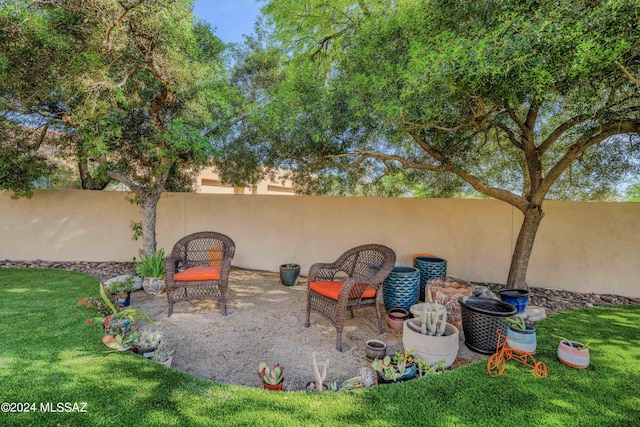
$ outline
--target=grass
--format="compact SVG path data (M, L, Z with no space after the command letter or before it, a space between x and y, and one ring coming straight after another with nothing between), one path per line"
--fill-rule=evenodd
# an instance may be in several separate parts
M451 426L511 426L518 425L563 426L640 426L640 308L628 306L587 309L559 314L540 322L537 327L538 347L537 359L547 363L549 375L545 378L535 378L531 369L510 360L502 377L492 378L487 375L485 362L479 362L433 377L371 388L359 393L325 393L321 395L298 392L277 393L256 388L222 385L153 363L132 354L105 354L98 322L87 325L86 320L92 312L75 305L80 297L97 295L98 280L80 273L54 270L0 269L0 402L27 402L36 404L36 411L27 413L0 413L0 425L50 426L117 425L157 426L162 425L276 425L280 426L339 425L393 426L408 425ZM585 370L575 370L560 364L555 355L558 340L554 335L585 341L591 345L591 365ZM40 402L86 402L86 412L40 412Z

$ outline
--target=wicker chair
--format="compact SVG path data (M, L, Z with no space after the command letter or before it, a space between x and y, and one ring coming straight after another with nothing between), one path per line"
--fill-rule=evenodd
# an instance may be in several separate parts
M165 263L165 277L168 302L168 316L172 315L174 303L182 301L208 299L220 301L222 314L226 316L226 300L229 274L231 266L231 262L235 252L235 244L232 239L221 233L206 231L185 236L174 245L170 256Z
M377 244L369 244L353 248L344 253L333 263L315 263L310 268L308 278L308 291L306 321L305 326L310 327L310 314L312 310L322 315L333 324L337 332L336 349L342 352L342 333L347 309L351 312L352 319L356 308L371 306L375 307L380 334L383 329L380 311L377 301L379 292L386 277L391 272L396 260L395 251L385 246Z

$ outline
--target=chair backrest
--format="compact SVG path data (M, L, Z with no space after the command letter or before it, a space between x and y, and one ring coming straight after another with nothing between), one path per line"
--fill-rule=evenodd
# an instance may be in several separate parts
M370 277L374 277L384 270L388 274L393 268L395 264L396 258L395 252L390 248L379 244L366 244L350 249L340 256L336 262L342 272L343 271L350 277L357 276Z
M209 231L204 231L191 234L184 237L175 244L172 250L171 257L179 260L180 266L184 268L209 266L214 267L222 267L223 261L228 260L227 264L229 264L235 253L235 244L232 239L225 235L220 233Z

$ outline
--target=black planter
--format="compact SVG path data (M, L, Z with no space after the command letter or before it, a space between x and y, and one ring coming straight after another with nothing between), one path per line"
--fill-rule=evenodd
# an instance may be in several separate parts
M511 304L491 298L465 296L459 299L462 310L462 322L466 346L473 351L485 354L490 354L495 353L498 343L498 339L496 331L500 330L502 334L506 335L508 326L504 319L516 314L516 308Z
M280 278L283 285L288 286L295 286L299 280L300 272L300 265L296 264L284 264L280 266Z

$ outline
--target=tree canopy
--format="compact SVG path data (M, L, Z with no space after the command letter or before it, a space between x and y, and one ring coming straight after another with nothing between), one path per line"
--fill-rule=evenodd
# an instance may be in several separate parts
M399 171L431 172L458 177L480 193L508 203L523 212L524 220L515 248L507 284L511 287L526 287L525 275L537 228L543 216L542 203L557 189L569 192L574 184L589 184L595 192L615 184L617 177L637 167L640 125L640 87L633 77L639 75L640 13L636 0L587 2L551 1L493 1L455 2L431 0L412 1L362 0L288 2L272 0L262 9L273 26L276 43L287 52L290 79L284 93L279 91L267 108L288 117L290 124L284 128L294 137L285 139L281 152L288 155L292 149L301 164L327 170L339 167L364 179L377 170L380 176L396 176Z

